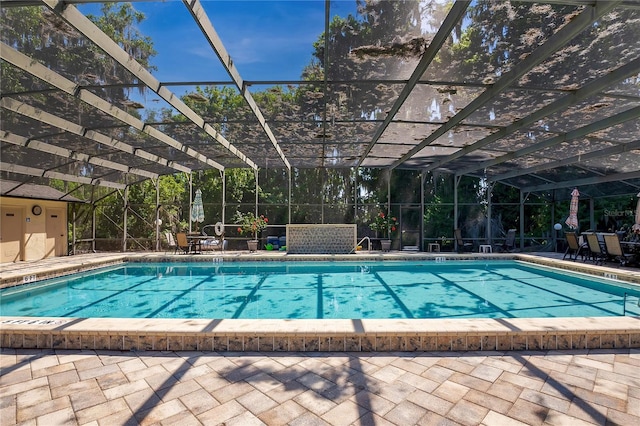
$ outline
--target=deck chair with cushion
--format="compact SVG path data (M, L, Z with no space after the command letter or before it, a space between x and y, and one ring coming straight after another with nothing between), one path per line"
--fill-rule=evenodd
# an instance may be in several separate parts
M584 261L585 254L583 250L587 249L587 243L580 243L578 236L575 232L565 232L565 236L568 246L563 256L563 260L568 256L570 260L576 260L579 255L581 255Z
M454 231L455 240L456 240L457 249L458 253L467 252L472 252L473 250L473 244L469 242L465 242L462 237L461 231L458 227Z
M595 232L586 232L583 234L587 240L587 243L589 251L589 257L593 260L596 265L603 263L607 256L605 249L601 245Z
M165 231L164 234L167 243L168 251L169 252L173 251L174 255L177 251L178 247L174 236L172 232L170 231Z
M602 233L606 250L609 257L616 259L620 261L621 266L625 266L631 259L632 256L624 252L619 238L617 234L613 233L607 233L603 235Z
M205 251L209 251L218 250L222 251L226 250L228 242L224 239L224 234L222 231L219 236L216 230L216 225L205 225L202 230L202 234L211 238L206 239L201 242L201 250Z
M177 249L178 249L182 250L184 254L188 254L190 250L191 247L188 241L186 233L182 232L183 233L177 233L176 236Z

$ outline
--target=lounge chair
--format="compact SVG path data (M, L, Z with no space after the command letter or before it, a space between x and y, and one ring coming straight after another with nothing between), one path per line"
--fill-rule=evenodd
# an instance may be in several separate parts
M469 242L464 242L463 238L462 237L461 231L458 227L454 231L454 232L457 248L458 253L467 252L472 252L473 250L473 244Z
M606 251L609 257L614 259L618 259L623 267L629 262L632 256L625 253L620 242L618 235L614 233L607 233L603 235Z
M210 251L217 250L224 251L227 247L227 242L224 238L224 232L218 235L215 229L217 225L205 225L202 230L202 234L205 236L209 236L212 237L201 241L200 244L202 251Z
M583 243L581 244L576 233L574 232L565 232L565 236L568 246L563 257L563 261L568 255L570 260L576 260L579 255L581 255L584 261L584 254L583 250L587 248L587 244Z
M176 239L177 247L176 252L178 248L179 249L182 250L184 254L188 254L191 248L191 246L188 241L187 236L187 234L183 232L180 233L176 233Z
M606 258L607 258L607 254L604 247L601 245L596 233L592 232L588 232L583 234L586 237L590 255L589 257L593 260L596 265L599 263L603 263Z

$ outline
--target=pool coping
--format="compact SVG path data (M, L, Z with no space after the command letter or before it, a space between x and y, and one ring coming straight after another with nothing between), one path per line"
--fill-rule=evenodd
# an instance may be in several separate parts
M50 318L0 317L0 346L4 348L189 351L245 352L276 351L324 352L365 351L486 351L631 348L640 348L640 317L571 318L465 319L364 319L360 320L312 319L289 320L205 319ZM2 268L0 282L15 285L33 277L37 280L125 262L213 261L278 261L347 260L354 261L377 260L421 260L441 261L457 259L516 259L539 265L619 279L636 284L640 283L640 272L622 270L525 254L385 253L366 252L353 255L288 255L280 253L250 254L243 252L229 252L224 254L191 256L154 253L89 255L68 257L62 262L43 262L12 270Z

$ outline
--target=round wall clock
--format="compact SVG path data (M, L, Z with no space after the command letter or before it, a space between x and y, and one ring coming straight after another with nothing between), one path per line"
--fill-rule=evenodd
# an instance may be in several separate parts
M41 214L42 213L42 209L41 206L37 205L34 205L32 208L32 213L37 216Z

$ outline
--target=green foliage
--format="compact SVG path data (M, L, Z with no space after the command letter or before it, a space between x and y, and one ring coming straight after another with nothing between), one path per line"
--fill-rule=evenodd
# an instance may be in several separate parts
M389 178L389 172L383 169L367 168L362 168L357 171L358 175L358 184L362 187L362 191L360 193L359 202L366 204L386 204L388 199L387 182Z
M38 6L30 7L0 8L0 22L2 22L2 29L3 41L13 47L18 47L20 51L28 55L32 54L42 47L43 39L46 35L36 29L40 28L43 20L43 11L47 10Z
M230 169L225 172L227 180L227 203L250 204L255 204L255 177L253 169Z
M157 69L149 63L149 59L157 53L153 48L153 41L151 37L143 36L137 29L137 25L141 23L146 17L142 12L136 11L130 3L104 3L101 9L102 15L98 17L91 15L87 15L98 27L117 43L133 58L146 68L150 70Z
M87 43L86 38L74 31L60 18L47 8L38 6L31 7L1 8L0 22L4 42L53 70L65 76L73 76L79 84L123 83L131 80L130 73L118 65L93 43ZM156 54L151 38L142 36L137 29L137 25L144 19L144 15L133 8L130 3L108 3L103 6L101 16L88 16L97 26L115 40L129 54L141 64L149 69L155 69L150 64L150 58ZM3 62L2 91L14 91L25 87L31 89L40 86L41 82L26 73L21 73L6 67ZM125 89L112 87L101 91L100 96L115 104L126 98ZM65 97L60 99L64 102L68 102Z

